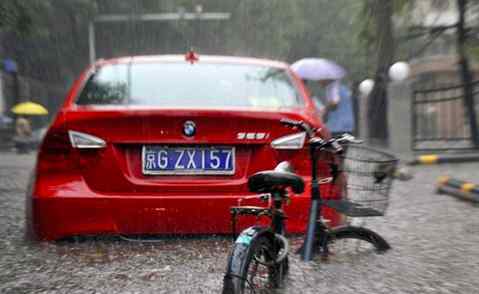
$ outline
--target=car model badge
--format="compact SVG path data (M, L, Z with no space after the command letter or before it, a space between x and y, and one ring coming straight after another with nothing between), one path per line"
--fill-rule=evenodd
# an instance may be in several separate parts
M192 121L186 121L184 124L183 130L183 134L188 137L194 136L196 132L196 126L194 122Z

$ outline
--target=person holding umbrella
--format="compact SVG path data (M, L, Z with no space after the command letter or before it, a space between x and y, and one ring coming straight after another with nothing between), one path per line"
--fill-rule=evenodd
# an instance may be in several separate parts
M13 139L16 149L18 153L28 153L33 147L32 129L30 121L26 116L40 116L47 115L48 113L47 109L41 105L33 102L24 102L14 106L11 110L13 113L17 115L15 126L16 135Z
M18 116L15 123L15 135L14 139L15 147L18 153L28 153L30 148L29 147L32 136L32 130L30 121L27 118L23 116Z
M340 80L345 77L346 72L343 68L332 61L326 59L316 58L306 58L296 61L291 67L294 72L303 80L313 96L312 98L316 105L320 113L322 119L326 124L333 136L345 133L353 133L354 129L354 115L351 94L348 88L341 84Z

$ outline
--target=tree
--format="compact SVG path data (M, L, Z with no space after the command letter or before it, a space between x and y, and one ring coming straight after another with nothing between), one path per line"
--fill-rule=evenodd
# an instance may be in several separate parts
M459 14L459 19L456 25L457 29L457 49L459 58L460 72L463 84L464 100L464 104L470 124L472 141L475 147L479 147L479 136L476 113L472 81L473 78L470 69L468 56L466 51L467 35L466 21L465 19L468 6L468 0L457 0L457 6Z
M387 112L388 94L387 90L388 78L388 69L392 64L397 53L397 43L395 35L395 30L393 22L393 16L405 10L412 2L407 0L364 0L359 14L357 20L359 29L358 36L366 50L368 55L377 55L376 59L370 61L375 65L374 76L375 85L369 96L368 103L368 111L367 115L369 134L371 140L378 144L387 144L388 137L387 118Z
M368 126L372 139L387 142L387 119L386 115L387 91L387 71L392 62L398 46L395 46L394 30L392 24L392 17L403 12L405 7L413 8L420 2L416 1L393 0L389 1L373 0L365 0L361 14L366 21L362 21L361 37L369 44L375 44L378 56L375 75L375 86L368 100ZM433 27L416 27L415 37L426 37L425 44L421 44L421 49L415 53L421 52L433 43L432 41L447 30L455 30L457 54L459 58L459 75L464 86L464 104L470 124L474 144L479 147L479 136L476 118L472 85L472 77L469 64L468 52L479 52L470 40L476 29L469 27L467 20L468 12L479 11L479 3L475 1L462 0L446 1L441 2L435 2L435 4L456 4L458 16L457 22L450 25L441 25ZM407 45L412 46L408 41Z
M83 56L87 59L87 38L83 31L95 10L95 0L1 0L0 5L0 15L7 15L12 13L19 16L5 22L1 29L5 32L0 36L3 57L13 58L17 61L21 74L43 80L59 83L70 82L73 76L77 75L80 66L85 67Z
M387 76L388 70L394 59L395 40L393 36L393 26L392 22L393 10L393 1L374 0L371 12L373 18L375 31L377 38L377 48L378 56L374 81L375 85L369 97L368 104L368 115L369 137L380 142L387 142L388 137L387 118L387 86L388 80Z
M23 34L11 33L0 35L5 56L17 59L23 75L57 83L70 83L88 63L88 22L97 14L127 13L133 15L143 13L177 12L179 7L183 7L187 11L194 11L195 4L202 4L205 11L216 12L229 12L233 16L227 21L202 21L136 22L108 24L102 23L96 27L97 55L105 58L136 54L175 54L185 52L190 45L196 46L201 54L240 55L278 59L292 62L300 58L310 56L330 58L345 66L353 79L363 75L367 65L363 48L359 47L355 37L356 31L352 23L352 19L358 7L358 2L347 0L304 0L290 1L276 0L266 1L244 0L140 0L136 1L126 0L1 0L0 13L6 14L11 9L6 3L14 7L19 3L18 12L27 15L28 30ZM12 28L13 21L9 21L8 29ZM7 26L3 25L2 30L7 31Z
M0 2L0 30L22 34L29 32L32 26L32 19L35 11L32 11L32 7L27 0L4 0Z

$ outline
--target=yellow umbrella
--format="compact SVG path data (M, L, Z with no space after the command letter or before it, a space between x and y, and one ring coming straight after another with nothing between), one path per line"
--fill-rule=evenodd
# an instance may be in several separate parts
M48 114L48 110L43 106L39 104L32 102L24 102L16 105L11 109L13 113L17 114L18 115L46 115Z

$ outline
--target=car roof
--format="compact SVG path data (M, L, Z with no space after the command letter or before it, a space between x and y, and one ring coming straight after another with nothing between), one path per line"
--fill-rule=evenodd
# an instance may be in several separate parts
M226 56L212 55L198 55L199 60L198 63L206 62L209 63L240 64L247 64L265 66L287 69L289 66L287 63L273 60L245 57ZM109 64L128 63L141 63L176 62L187 62L185 59L185 55L146 55L144 56L133 56L121 57L107 60L101 59L96 62L96 66L101 66Z

